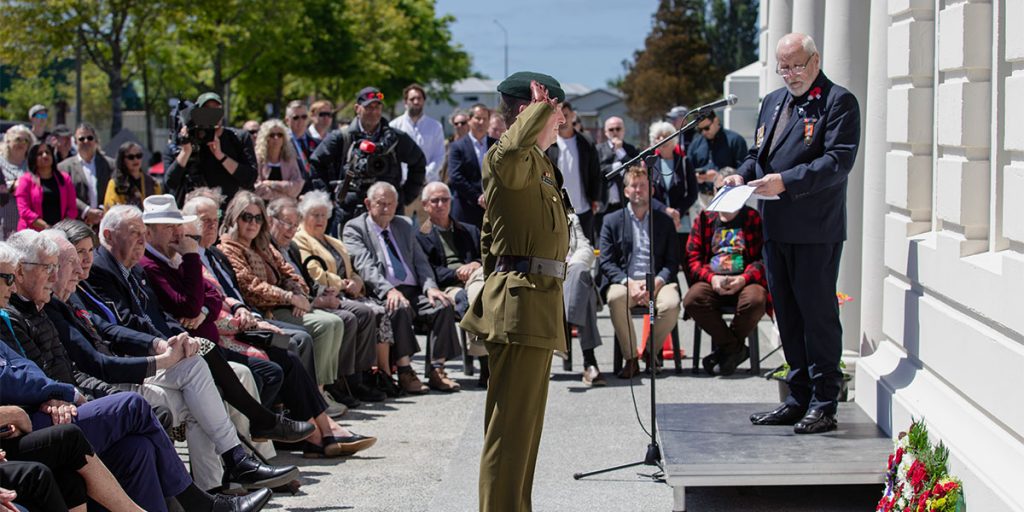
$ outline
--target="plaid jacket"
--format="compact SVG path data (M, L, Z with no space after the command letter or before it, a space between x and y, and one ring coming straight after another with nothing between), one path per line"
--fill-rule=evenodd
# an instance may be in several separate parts
M694 221L686 247L687 271L689 282L710 282L715 273L711 270L710 264L713 248L711 243L714 233L714 227L717 216L716 212L702 211ZM743 219L742 231L745 242L743 260L746 266L742 274L748 283L756 283L768 288L762 258L763 236L761 217L756 210L746 206L739 212Z

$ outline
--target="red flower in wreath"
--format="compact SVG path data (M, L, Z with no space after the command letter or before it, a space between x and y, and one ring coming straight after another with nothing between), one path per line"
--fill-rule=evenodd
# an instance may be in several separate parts
M810 90L808 94L808 98L809 100L813 100L820 99L821 97L821 88L819 87L815 87Z
M915 460L908 471L907 475L915 493L920 492L924 484L928 477L925 466L919 461Z

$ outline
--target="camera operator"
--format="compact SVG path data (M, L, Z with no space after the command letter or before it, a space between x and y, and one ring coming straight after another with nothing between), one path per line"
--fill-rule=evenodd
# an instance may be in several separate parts
M414 140L404 132L390 127L387 120L382 117L384 95L375 87L364 87L357 95L356 118L347 128L332 131L316 149L310 158L311 174L314 188L325 189L329 192L334 192L336 188L330 183L344 180L346 171L352 174L345 197L339 202L343 219L336 214L332 220L332 225L340 225L365 211L362 206L368 189L374 182L383 181L391 184L399 191L398 214L402 214L402 206L417 198L424 184L426 169L426 158ZM403 178L403 167L407 168L407 175ZM372 145L360 144L364 141L371 141Z
M169 145L167 167L165 178L165 188L174 195L179 204L183 203L183 199L189 191L202 187L219 187L229 203L239 189L253 190L257 175L255 160L249 133L224 127L222 117L216 124L212 140L203 145L186 141L195 137L189 132L191 123L185 124L178 133L180 143ZM222 101L218 93L206 92L199 96L195 104L195 109L206 108L222 108ZM202 129L194 126L190 129Z

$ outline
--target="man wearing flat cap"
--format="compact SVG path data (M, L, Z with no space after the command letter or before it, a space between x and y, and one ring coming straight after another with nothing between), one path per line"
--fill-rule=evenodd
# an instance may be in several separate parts
M560 175L543 152L556 141L558 126L565 122L560 107L565 95L556 79L539 73L517 72L497 86L502 99L499 108L510 129L486 153L482 173L486 205L481 234L482 258L486 279L483 291L479 294L462 321L463 328L483 340L488 351L491 374L485 410L485 433L479 480L480 511L529 511L532 507L532 485L546 404L552 351L565 349L562 288L569 240L567 214L572 208L564 202Z

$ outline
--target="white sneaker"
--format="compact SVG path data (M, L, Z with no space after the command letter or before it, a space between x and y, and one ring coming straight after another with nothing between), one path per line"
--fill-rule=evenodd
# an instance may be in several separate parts
M596 366L591 365L587 367L583 375L582 380L583 384L588 387L597 387L606 386L607 382L598 370Z
M322 395L328 406L325 412L329 417L337 419L347 413L348 409L345 405L335 401L328 392L324 391L323 390Z

